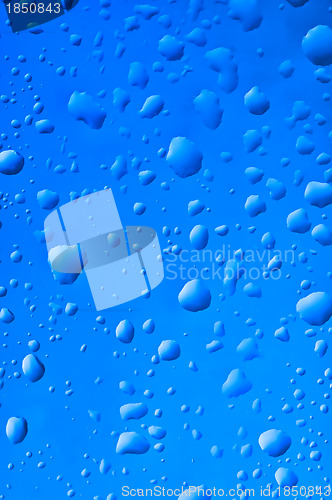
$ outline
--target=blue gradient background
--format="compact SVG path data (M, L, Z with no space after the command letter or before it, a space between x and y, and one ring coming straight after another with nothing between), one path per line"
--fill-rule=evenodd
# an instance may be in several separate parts
M3 148L22 148L26 166L18 176L1 176L1 191L8 194L8 201L1 200L0 285L8 288L7 296L0 299L1 305L13 311L17 319L9 325L2 325L1 361L6 371L0 397L0 493L7 499L62 499L71 488L79 498L104 500L113 491L120 499L122 485L140 488L151 487L151 480L171 489L186 484L236 488L238 470L244 470L250 475L244 486L257 489L271 482L275 488L274 472L290 458L289 467L299 476L299 485L326 485L331 467L331 418L319 410L326 393L331 393L324 371L331 365L331 353L320 360L313 351L317 339L330 339L329 322L312 339L303 335L308 326L295 314L301 280L314 280L317 290L332 290L326 273L331 270L330 248L319 246L308 234L297 236L286 229L287 214L300 207L305 207L313 224L320 224L322 212L330 216L330 206L321 211L308 205L303 198L305 186L311 180L322 181L324 168L315 163L316 153L331 151L328 136L332 113L330 103L322 98L323 92L331 92L331 85L318 82L314 75L315 66L306 59L301 49L301 38L316 24L331 24L328 0L312 0L297 10L286 2L282 10L276 1L260 2L264 20L259 29L244 33L239 22L228 18L226 3L206 0L197 21L189 20L187 0L154 2L161 14L170 13L173 24L167 31L157 22L158 15L147 22L139 15L140 29L126 33L123 19L133 15L134 1L113 1L109 9L112 17L106 22L98 14L101 8L97 1L83 0L70 13L42 27L44 32L36 36L27 31L14 35L6 24L5 9L0 8L0 67L1 95L15 92L16 104L1 104L0 132L9 138L1 141ZM35 194L45 188L58 192L61 204L68 203L71 191L100 190L107 186L112 188L123 225L142 224L156 229L163 249L169 240L185 249L191 248L188 236L194 224L205 224L210 230L209 250L215 251L224 244L235 250L261 249L260 237L269 230L276 237L276 248L282 252L297 244L296 255L305 250L309 258L307 264L284 262L281 280L258 280L264 296L255 300L244 295L242 279L234 296L219 300L223 289L220 279L207 281L213 298L210 308L197 314L183 310L176 299L185 282L167 279L147 299L141 298L123 306L101 312L106 325L99 325L85 277L81 275L75 284L63 287L54 281L47 260L46 245L38 242L33 232L42 229L47 212L39 207ZM200 173L188 179L178 179L157 152L177 136L189 137L205 155ZM165 450L159 454L151 447L147 455L120 456L115 453L117 438L110 433L136 429L152 441L141 423L166 427ZM105 88L107 97L98 100L108 113L102 130L93 130L67 113L68 100L75 90L95 96ZM221 45L233 49L239 70L239 86L232 94L224 94L217 85L217 73L209 69L203 54ZM168 33L181 39L205 18L213 22L203 49L186 42L183 60L169 63L158 52L158 40ZM298 135L302 135L304 121L289 131L283 119L291 115L294 100L304 100L313 111L306 122L312 124L315 152L307 157L299 155L294 148ZM193 108L193 98L205 87L218 95L224 112L221 126L215 131L208 130ZM273 427L286 431L292 438L292 446L280 460L266 456L258 447L258 435ZM44 377L35 384L27 383L24 375L16 379L31 338L42 344L38 355L47 368ZM222 393L222 385L233 368L242 368L254 386L248 393L230 402ZM56 130L50 135L38 135L34 127L24 126L24 117L31 112L36 93L46 108L39 118L50 118ZM271 103L270 110L262 116L252 116L243 105L243 96L255 84L264 90ZM244 153L243 135L247 129L258 129L266 125L271 126L271 138L262 140L266 155ZM5 433L6 420L15 414L26 417L29 429L26 439L16 447L10 444ZM258 341L263 357L243 363L235 348L245 338L252 337L258 327L264 331L264 338ZM138 114L147 96L160 93L170 114L144 121ZM178 361L153 365L151 359L164 339L175 339L182 348ZM144 400L150 411L141 421L122 422L119 412L120 405ZM129 63L140 60L147 68L150 80L144 91L127 83ZM253 220L245 213L244 204L250 194L260 194L267 203L267 211ZM115 338L115 327L125 317L135 325L135 341L125 346ZM204 347L213 340L213 323L220 320L225 323L224 349L212 355ZM150 186L140 186L136 170L129 163L134 155L143 161L141 170L152 169L158 177ZM118 182L101 165L111 166L119 153L127 158L129 173ZM287 194L281 201L270 200L265 184L268 177L274 177L286 184ZM63 314L50 322L52 300L64 308L68 301L79 304L79 311L72 319ZM122 114L113 105L113 90L119 86L128 91L132 100ZM281 326L280 318L289 318L290 343L281 343L274 338L274 331ZM264 180L252 187L243 172L250 165L264 170ZM193 218L187 214L188 202L199 198L210 209ZM301 445L302 436L316 442L323 456L320 462L311 461L309 445ZM277 69L285 59L291 59L296 69L291 79L283 79ZM103 31L103 62L97 62L93 56L96 32ZM123 395L117 386L121 380L131 380L136 388L135 396ZM169 72L181 73L186 63L193 69L172 85L166 78ZM297 387L305 390L304 409L298 410L293 393ZM107 476L100 475L97 465L103 457L113 464ZM71 173L68 152L76 152L80 173ZM19 265L11 262L10 255L17 243L24 257ZM142 323L152 317L157 327L151 336L143 332ZM242 458L237 447L249 443L253 444L253 456ZM114 56L119 32L126 50L120 59ZM224 456L217 460L209 454L213 444L224 448ZM213 228L226 223L230 229L226 238L217 236ZM135 202L143 202L148 208L141 217L132 212ZM300 186L293 185L294 172L300 168L305 178ZM329 122L321 128L315 123L314 113L322 113ZM69 35L76 33L83 37L80 48L70 44ZM219 157L222 150L231 152L234 160L224 164ZM250 409L255 398L261 398L262 412L257 414ZM160 60L166 68L163 73L152 72L152 63ZM18 205L13 196L25 189L26 204ZM16 138L10 121L15 118L23 123ZM102 414L99 424L90 418L87 410L97 410ZM280 410L286 402L294 405L294 413L287 415ZM68 171L60 176L52 171L57 164L65 165ZM192 438L191 429L198 429L204 436L198 442ZM29 91L23 75L31 72L33 89ZM260 479L251 478L259 463L264 473ZM215 174L210 183L202 175L206 167ZM119 126L131 131L128 140L119 134ZM37 307L33 312L23 304L26 297ZM162 229L166 225L173 231L169 239L163 236ZM243 440L236 434L242 425L248 432ZM79 475L85 467L91 471L88 481ZM147 388L155 393L150 401L142 395ZM298 367L306 368L306 375L300 378L295 372ZM307 419L305 428L296 427L296 419ZM280 159L288 157L291 165L282 169ZM164 192L159 183L168 181L171 190ZM71 381L72 396L65 395L67 381ZM190 413L180 413L182 404L190 405ZM27 225L26 209L31 209L32 223ZM162 419L153 416L156 408L163 409ZM200 404L205 410L202 417L194 413ZM188 368L189 361L197 363L197 373ZM62 66L67 70L62 78L55 71ZM27 292L23 285L31 281L34 290ZM10 279L18 279L17 289L9 286ZM69 24L69 33L59 28L62 22ZM26 64L16 61L21 53L27 58ZM17 77L10 73L15 65L21 71ZM170 385L177 390L171 397L166 392ZM69 75L72 66L77 67L77 77ZM247 318L254 318L255 326L246 326ZM307 456L303 462L296 460L299 452ZM247 228L254 224L258 229L251 235ZM52 169L46 167L47 158L54 160ZM50 341L51 335L61 335L61 340ZM155 377L147 377L147 372L154 367ZM257 48L264 49L264 57L257 56ZM42 470L36 466L41 460L47 465ZM220 16L220 25L212 21L215 15ZM181 228L181 235L174 235L174 227ZM141 140L144 134L150 139L147 145ZM45 62L39 62L39 54L45 54ZM79 352L82 345L87 344L86 353ZM182 429L187 421L191 430Z

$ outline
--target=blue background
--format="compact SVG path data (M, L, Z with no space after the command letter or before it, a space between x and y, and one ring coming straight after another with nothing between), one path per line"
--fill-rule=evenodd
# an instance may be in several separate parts
M313 351L317 339L330 340L329 322L311 339L303 334L308 327L295 313L302 279L313 281L311 291L332 289L327 273L332 270L329 247L321 247L309 234L297 235L287 230L286 215L300 207L306 208L313 225L322 222L323 212L329 217L332 209L311 207L303 198L306 183L313 180L323 181L324 168L314 161L319 152L330 152L328 133L332 106L322 95L332 87L315 79L315 66L302 54L301 39L316 24L331 24L328 0L312 0L297 10L286 1L282 9L277 1L259 2L263 17L260 28L245 33L240 22L227 17L227 2L206 1L196 20L190 19L187 0L152 2L161 12L149 21L137 14L140 28L126 33L123 20L134 14L134 1L118 1L102 7L97 1L83 0L70 13L41 27L43 32L13 34L6 24L5 9L1 8L0 54L1 92L16 102L1 103L0 128L2 148L20 150L26 161L21 174L1 177L1 206L0 285L9 289L6 297L0 298L1 305L15 312L15 322L2 326L1 362L6 371L0 393L0 494L7 499L61 499L73 488L77 497L105 500L112 491L120 499L122 485L145 489L154 479L158 485L176 488L184 484L236 488L238 470L247 471L246 487L258 489L271 482L276 488L275 471L283 465L297 473L300 485L327 485L331 471L331 418L318 409L331 392L324 372L331 364L331 353L320 359ZM294 265L286 261L279 280L259 278L263 298L248 298L243 291L246 280L241 278L235 294L222 300L223 286L219 279L206 281L213 297L210 308L195 314L181 308L177 298L185 281L166 279L150 296L100 313L106 321L100 325L84 275L68 287L55 282L48 264L46 246L35 238L48 212L40 208L35 195L46 188L59 193L61 205L70 201L70 193L111 187L124 225L142 224L156 228L163 249L171 243L192 250L188 235L195 224L205 224L211 233L208 248L215 251L228 244L232 250L264 250L259 240L269 230L276 239L276 248L283 252L296 245ZM184 179L177 177L157 151L177 136L189 137L203 153L203 168L197 175ZM166 427L165 450L160 454L151 447L146 455L116 455L117 435L126 429L139 431L155 444L141 423ZM238 66L239 86L229 95L218 88L217 74L209 68L203 54L219 46L231 48ZM92 95L108 113L103 128L94 131L68 113L68 100L75 90ZM193 100L204 88L217 93L224 111L221 126L209 131L193 107ZM258 435L270 428L282 429L292 437L292 446L281 459L268 457L258 446ZM38 354L46 369L44 377L36 384L28 383L21 369L22 359L30 352L27 343L34 338L42 344ZM241 367L254 386L247 394L230 401L222 393L222 386L231 370ZM252 116L243 104L244 94L257 84L269 98L271 107L263 116ZM45 107L39 118L49 118L56 128L52 134L39 135L33 126L25 126L24 119L32 110L37 94ZM158 42L167 32L185 42L184 58L170 63L158 52ZM13 446L6 437L5 428L10 416L24 416L30 429L23 443ZM155 365L150 361L164 339L174 339L182 346L179 360ZM257 339L262 357L244 363L235 349L244 338L254 337L257 329L264 330L263 339ZM272 136L263 139L263 150L247 154L243 146L243 133L269 125ZM137 115L147 97L160 93L169 112L148 120ZM145 401L150 411L141 421L122 422L118 409L122 404ZM128 85L129 64L135 60L144 63L150 78L145 90ZM295 100L303 100L311 109L310 117L290 130L285 123ZM302 157L294 146L306 122L313 126L314 154ZM185 36L205 19L211 22L205 47L199 48L185 40ZM126 317L136 327L133 343L124 346L115 338L115 326ZM267 211L252 220L243 208L250 194L260 194L267 203ZM204 346L213 340L214 321L225 323L224 349L210 355ZM270 199L265 183L270 176L285 183L287 196L278 202ZM142 161L141 170L153 170L157 177L151 185L142 187L131 161L135 156ZM67 302L77 303L80 311L73 317L51 315L50 301L65 307ZM119 154L128 160L128 174L117 182L109 169ZM132 99L123 114L113 105L113 89L124 88ZM252 187L243 172L251 165L264 170L264 179ZM211 210L190 218L187 208L189 201L199 199ZM291 338L288 343L279 342L273 335L285 317ZM282 78L277 68L287 58L296 66L291 79ZM315 442L322 455L320 462L311 461L309 445L300 444L303 437ZM103 61L94 58L94 38L100 30L103 34ZM133 397L121 393L117 384L122 380L131 380L137 392ZM304 409L297 409L293 394L296 388L305 390ZM149 317L157 323L154 333L148 336L141 327ZM166 30L157 21L160 14L171 14L172 26ZM253 456L241 458L239 446L253 444ZM143 202L148 209L141 217L132 211L135 202ZM223 238L214 233L214 228L227 223L230 233ZM214 444L224 449L223 458L214 459L209 451ZM113 464L105 477L98 470L102 458ZM15 264L9 257L17 244L24 258ZM77 33L83 38L80 47L71 45L69 35ZM325 115L328 123L321 127L314 120L316 112ZM72 152L77 154L78 173L70 172ZM304 180L299 187L293 181L295 170L303 172ZM219 159L221 151L231 152L233 159L228 164ZM126 48L121 58L114 56L119 39ZM260 398L263 410L257 414L251 408L254 400ZM26 204L18 205L13 197L24 190ZM155 60L165 65L162 73L151 70ZM100 411L100 423L90 418L88 410ZM285 403L293 404L294 412L288 415L281 410ZM301 264L297 257L302 251L308 254L308 264ZM203 176L206 168L215 175L212 183ZM87 482L80 474L85 467L92 472ZM254 480L251 472L261 467L263 476ZM60 176L52 170L59 164L67 168ZM98 14L102 8L111 12L108 21ZM199 442L192 437L193 428L203 433ZM169 72L180 76L175 84L167 79ZM142 394L147 388L155 393L151 401ZM17 131L10 124L15 118L23 124ZM199 367L196 373L187 367L191 360ZM171 229L170 238L162 235L164 225ZM118 128L125 127L131 135L124 138ZM239 427L246 428L247 437L238 436ZM164 413L159 420L153 413L158 407ZM302 429L295 423L302 418L308 422ZM25 73L32 73L31 85L24 80ZM295 371L304 367L307 373L301 378ZM288 167L281 166L281 158L290 158ZM205 408L202 417L195 413L199 405ZM168 192L160 187L162 181L170 184ZM13 278L19 280L16 289L9 284ZM186 414L179 409L185 404L191 407ZM171 397L166 391L171 386L177 390ZM66 68L63 77L56 73L59 67ZM24 283L33 283L32 291L25 290ZM96 96L101 90L107 91L103 99ZM77 76L71 76L71 67L77 67ZM156 369L153 377L146 376L149 369ZM26 56L25 64L18 61L18 55ZM255 325L247 326L247 318L253 318ZM18 67L19 75L12 75L12 67ZM300 452L306 457L302 462L296 458ZM186 64L192 71L181 75ZM68 33L60 24L68 23ZM262 47L263 58L256 53ZM247 231L255 224L255 233ZM178 226L182 234L173 233Z

